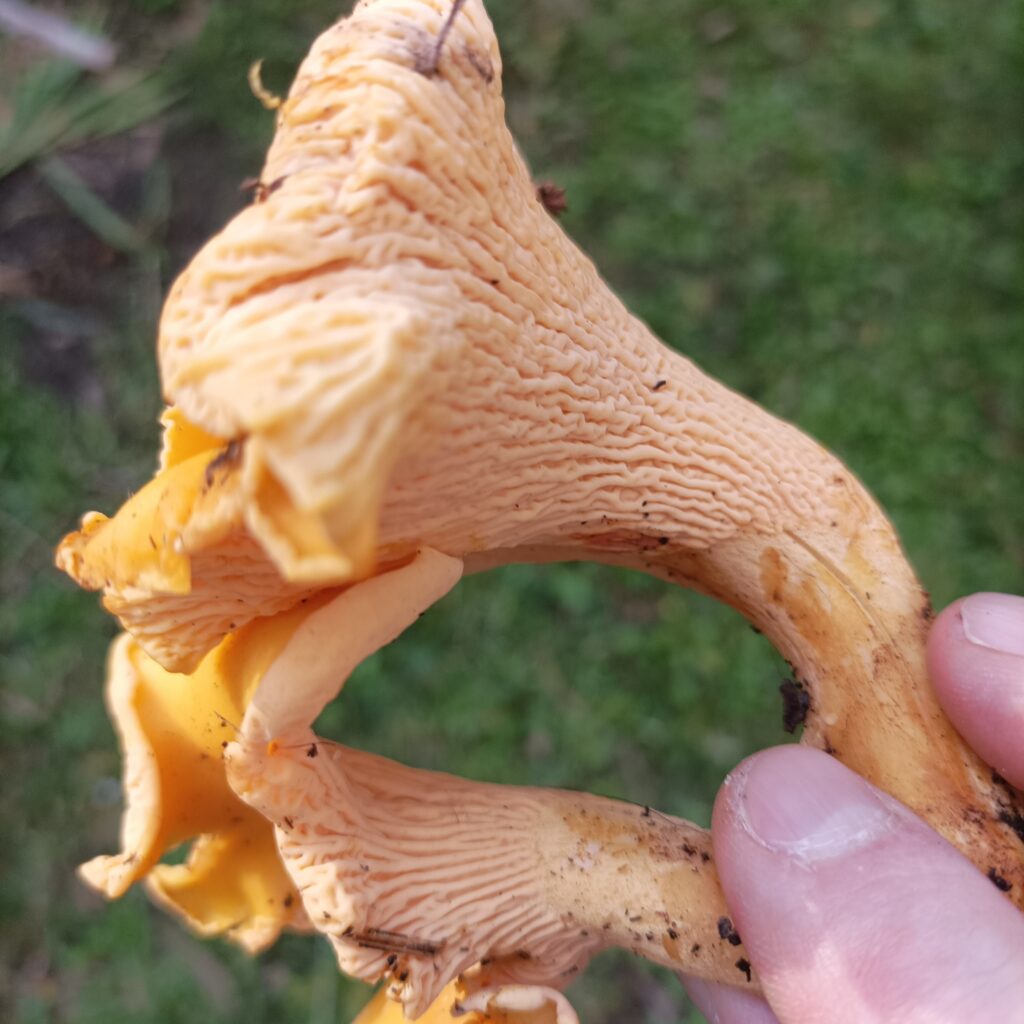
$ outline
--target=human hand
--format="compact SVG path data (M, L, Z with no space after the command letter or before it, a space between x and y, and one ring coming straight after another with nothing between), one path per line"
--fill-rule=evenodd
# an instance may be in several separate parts
M999 890L1000 877L986 877L912 813L821 752L797 745L765 750L745 760L726 780L715 803L712 831L716 860L733 921L761 978L768 1003L741 991L686 978L687 991L712 1024L975 1024L1024 1021L1024 919ZM1024 789L1024 598L980 593L952 604L936 620L928 641L928 666L941 703L965 739L1003 778Z

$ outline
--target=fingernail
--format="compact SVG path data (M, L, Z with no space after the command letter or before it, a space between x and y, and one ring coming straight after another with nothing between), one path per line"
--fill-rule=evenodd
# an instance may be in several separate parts
M962 600L960 607L961 620L965 636L971 644L1018 656L1024 656L1024 597L995 593L979 593Z
M895 812L884 803L869 785L833 759L821 752L799 747L783 747L763 752L750 760L744 779L739 780L739 810L749 833L765 847L810 862L834 858L866 845L890 829Z

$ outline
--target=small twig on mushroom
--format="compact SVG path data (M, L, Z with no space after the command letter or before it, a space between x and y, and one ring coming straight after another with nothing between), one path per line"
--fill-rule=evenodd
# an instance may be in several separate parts
M221 725L232 729L236 734L240 733L240 727L218 712L214 711L215 717L220 721Z
M254 203L262 203L274 192L284 184L287 176L281 176L268 183L263 182L257 177L251 176L243 179L239 185L239 191L250 195Z
M369 928L364 931L347 931L344 937L365 948L377 949L388 952L410 953L430 956L439 952L444 947L444 942L433 942L417 939L389 930L377 928Z
M281 105L283 101L281 97L273 93L265 87L262 81L262 71L263 59L261 58L252 63L249 68L247 78L250 89L253 94L267 110L277 110Z
M443 48L453 26L455 19L465 4L465 0L454 0L452 7L437 37L429 59L421 70L426 77L431 77L437 73Z

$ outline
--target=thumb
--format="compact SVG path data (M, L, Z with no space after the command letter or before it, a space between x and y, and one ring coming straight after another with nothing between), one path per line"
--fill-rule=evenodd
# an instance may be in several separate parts
M716 861L733 918L762 981L767 998L783 1024L867 1024L1002 1021L1024 1022L1024 918L983 874L901 804L878 791L822 752L788 745L751 756L729 777L715 804L713 834Z

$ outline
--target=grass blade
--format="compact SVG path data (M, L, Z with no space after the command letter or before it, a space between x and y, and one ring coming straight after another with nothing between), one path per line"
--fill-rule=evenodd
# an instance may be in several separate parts
M58 157L52 156L37 165L40 175L74 215L108 245L121 252L133 254L142 252L148 248L148 241L129 223L100 198L78 174L64 161Z

